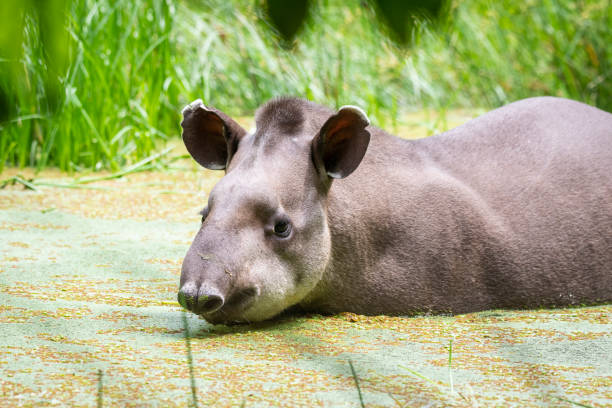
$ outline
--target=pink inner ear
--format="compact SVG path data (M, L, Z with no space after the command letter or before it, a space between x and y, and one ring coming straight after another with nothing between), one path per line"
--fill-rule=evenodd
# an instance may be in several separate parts
M346 130L352 125L349 120L344 119L340 119L332 124L331 128L326 131L324 143L326 152L328 149L335 150L340 145L346 142L351 136L351 132Z
M224 137L224 126L223 122L220 117L216 114L209 111L205 111L205 116L201 119L201 123L202 127L199 131L208 134L213 134L217 137Z
M210 169L225 169L227 158L227 142L224 133L224 124L222 119L214 112L199 107L189 115L186 114L185 119L182 124L183 128L183 139L188 151L197 162L203 166Z
M325 137L324 141L325 145L334 149L339 145L345 143L354 136L358 129L366 127L368 125L368 121L362 120L364 119L354 112L349 110L342 110L327 121L325 127L329 126L325 132Z
M332 126L328 130L326 133L329 135L337 133L340 129L349 126L351 121L347 116L350 116L342 113L339 113L333 120Z
M349 110L342 110L330 118L323 127L322 144L319 151L327 175L332 178L344 178L353 172L358 166L366 152L370 137L369 132L365 129L369 123L363 116L356 112Z

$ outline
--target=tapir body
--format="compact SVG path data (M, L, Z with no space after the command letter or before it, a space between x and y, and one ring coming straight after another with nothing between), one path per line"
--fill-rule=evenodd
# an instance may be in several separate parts
M558 98L544 97L521 100L493 111L445 133L420 140L403 140L370 125L362 111L351 106L335 111L301 99L288 98L274 99L257 110L255 131L247 133L226 115L197 101L184 109L183 138L191 155L204 167L226 170L226 174L211 192L201 228L184 260L179 293L180 304L214 323L251 322L270 318L292 306L323 313L347 311L364 314L408 315L418 313L463 313L489 309L558 306L612 302L612 115L582 103Z

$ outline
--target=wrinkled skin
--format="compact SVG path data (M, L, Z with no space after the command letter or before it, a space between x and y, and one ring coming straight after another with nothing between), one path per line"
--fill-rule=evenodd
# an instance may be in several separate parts
M612 301L612 115L577 102L555 98L532 98L505 106L443 134L419 141L404 141L370 125L364 113L356 107L343 107L336 112L301 99L283 98L266 103L256 114L256 131L249 133L220 111L196 101L184 109L183 138L190 154L204 167L227 171L212 191L203 214L203 222L183 262L178 299L183 306L213 323L253 322L268 319L293 306L322 313L349 311L365 314L462 313L495 308L558 306Z

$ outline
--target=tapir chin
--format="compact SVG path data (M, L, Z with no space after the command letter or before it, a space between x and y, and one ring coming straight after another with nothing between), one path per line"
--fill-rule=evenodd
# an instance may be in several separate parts
M222 112L195 100L183 110L183 139L189 153L201 166L226 172L210 193L199 230L183 261L178 298L181 305L214 324L262 321L293 307L320 313L354 312L361 314L411 315L417 313L464 313L496 308L531 308L612 302L612 114L575 101L550 97L521 100L490 112L452 130L422 140L403 140L371 125L365 113L355 106L345 106L336 111L299 98L281 98L270 101L256 111L256 129L248 132Z

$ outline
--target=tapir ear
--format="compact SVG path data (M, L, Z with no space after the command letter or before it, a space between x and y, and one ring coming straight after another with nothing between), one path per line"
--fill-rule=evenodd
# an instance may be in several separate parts
M315 165L325 171L330 178L343 178L348 176L358 167L364 156L370 140L370 133L365 129L370 123L366 115L360 108L353 106L343 106L332 116L327 120L312 142L312 152Z
M247 133L244 129L229 117L217 109L205 106L202 101L198 99L185 107L182 112L184 117L181 125L183 129L182 137L188 151L195 160L202 166L212 170L225 169L237 149L239 141Z

